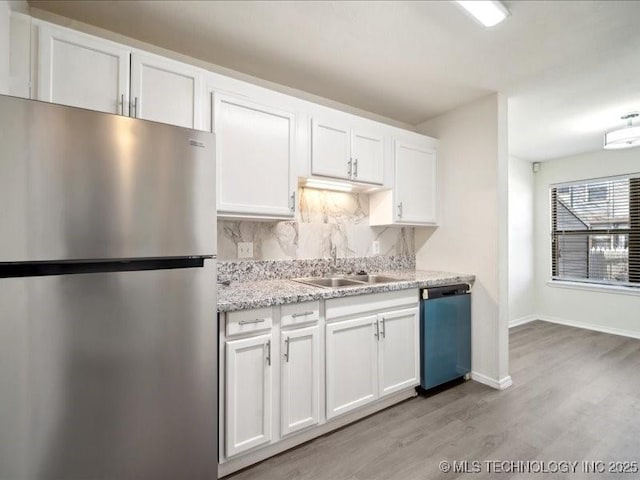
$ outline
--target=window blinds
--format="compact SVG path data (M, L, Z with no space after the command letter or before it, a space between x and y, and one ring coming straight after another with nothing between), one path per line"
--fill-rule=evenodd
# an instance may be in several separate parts
M590 180L576 183L556 185L551 188L551 221L552 279L635 286L640 287L640 173L630 176Z

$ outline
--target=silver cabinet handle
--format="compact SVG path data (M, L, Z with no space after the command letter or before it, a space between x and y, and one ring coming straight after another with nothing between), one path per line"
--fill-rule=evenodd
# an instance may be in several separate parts
M286 337L285 340L285 351L284 356L288 364L290 357L290 341L289 337Z
M356 157L354 160L354 173L353 175L356 179L358 176L358 160Z
M267 349L267 353L266 360L268 365L270 366L271 364L271 342L269 339L266 344Z
M256 318L258 319L250 320L242 320L237 323L240 325L255 324L262 323L266 322L266 319L262 318Z
M379 339L379 324L377 320L376 320L375 324L376 328L376 332L374 334L375 337Z
M351 157L348 162L348 177L351 178L352 174L352 164L353 160Z
M297 192L293 191L290 196L291 200L290 210L293 212L295 212L296 197L296 193Z
M383 317L381 321L382 326L381 335L382 338L386 338L386 333L385 318Z
M298 313L294 313L290 316L293 318L294 318L311 315L315 313L314 311L308 311L306 312Z
M397 207L398 209L398 217L401 218L402 218L403 214L403 202L400 202Z
M134 102L131 104L130 102L130 116L134 118L137 118L138 112L138 104L137 106L138 101L138 97L134 97ZM131 107L133 107L133 112L131 112Z
M121 110L121 115L124 116L124 94L121 94L121 100L120 104Z

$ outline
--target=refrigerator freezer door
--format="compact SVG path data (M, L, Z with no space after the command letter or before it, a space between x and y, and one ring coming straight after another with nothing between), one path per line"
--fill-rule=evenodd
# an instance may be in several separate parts
M119 258L145 258L214 255L216 251L214 134L114 115L0 95L0 245L0 262L75 260Z
M207 259L205 267L149 271L83 274L45 277L0 279L0 478L27 480L59 479L72 480L197 480L217 478L217 331L215 296L215 262Z

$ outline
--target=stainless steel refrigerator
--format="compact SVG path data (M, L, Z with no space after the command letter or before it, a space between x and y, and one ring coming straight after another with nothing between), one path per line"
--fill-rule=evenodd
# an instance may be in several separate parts
M0 95L0 480L170 480L213 479L217 478L217 351L215 258L216 250L214 134L119 116Z

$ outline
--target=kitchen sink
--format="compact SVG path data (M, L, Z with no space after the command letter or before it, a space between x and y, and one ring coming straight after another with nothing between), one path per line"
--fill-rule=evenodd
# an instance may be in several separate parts
M382 275L378 275L372 274L374 275L357 275L345 277L351 280L361 281L362 282L371 284L382 283L389 283L399 281L399 280L395 278Z
M333 288L351 286L360 286L364 284L364 282L350 279L343 277L321 277L317 278L310 278L294 279L298 282L318 287L329 288Z
M319 277L294 279L294 281L305 284L323 288L333 288L355 286L362 286L368 284L388 283L398 281L396 278L379 275L353 275L353 276Z

